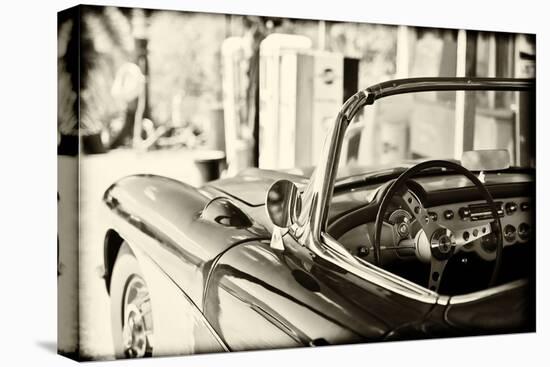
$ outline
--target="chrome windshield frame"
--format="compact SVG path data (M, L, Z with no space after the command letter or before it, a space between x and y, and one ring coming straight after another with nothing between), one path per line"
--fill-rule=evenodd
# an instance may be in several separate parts
M298 222L298 236L301 243L317 253L326 253L327 244L323 245L322 236L326 229L327 217L337 173L343 141L346 130L356 115L363 107L373 104L377 100L385 97L415 92L452 91L482 91L486 90L501 91L535 91L535 79L491 78L410 78L390 81L377 84L360 91L353 95L344 103L337 116L334 124L327 135L324 147L318 164L312 175L303 195L303 209ZM329 244L332 249L349 258L351 257L344 248Z

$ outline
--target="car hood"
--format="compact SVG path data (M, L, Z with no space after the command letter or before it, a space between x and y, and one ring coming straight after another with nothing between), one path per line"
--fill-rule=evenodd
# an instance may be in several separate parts
M251 168L243 171L233 177L209 182L206 186L220 191L229 196L237 199L250 206L260 206L264 204L267 190L276 181L282 179L286 179L293 182L301 189L307 185L309 178L303 175L302 171L293 171L294 173L287 171L276 171Z
M234 177L222 179L210 182L205 186L213 188L241 201L250 206L260 206L264 204L266 193L270 186L276 181L282 179L286 179L293 182L297 185L299 190L304 189L308 182L314 170L314 167L305 167L278 171L253 168L247 169L242 171ZM350 166L342 168L339 172L339 176L337 180L337 184L344 184L348 182L383 176L390 176L411 167L416 164L424 160L409 160L398 163L373 165L371 166Z

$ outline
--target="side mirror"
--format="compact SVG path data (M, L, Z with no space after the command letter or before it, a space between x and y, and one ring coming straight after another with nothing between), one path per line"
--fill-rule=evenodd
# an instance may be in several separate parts
M268 215L273 224L282 228L289 228L296 219L300 212L301 208L301 200L298 189L294 183L288 180L277 180L272 184L267 193L266 200L266 207Z

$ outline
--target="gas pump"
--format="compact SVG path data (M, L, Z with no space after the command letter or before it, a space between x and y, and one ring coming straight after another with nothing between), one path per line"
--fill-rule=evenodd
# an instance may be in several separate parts
M342 54L311 49L311 40L306 37L293 35L273 34L262 41L260 48L260 136L259 167L266 169L284 169L296 167L307 167L315 164L322 148L324 137L328 128L332 124L339 109L349 91L357 89L357 62L348 62ZM354 70L354 75L345 75L345 65Z

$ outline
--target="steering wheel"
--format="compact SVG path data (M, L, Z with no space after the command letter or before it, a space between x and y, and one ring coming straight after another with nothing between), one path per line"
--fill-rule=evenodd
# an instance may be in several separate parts
M380 265L380 241L383 217L393 197L398 193L409 210L422 228L416 236L426 235L424 239L416 237L415 241L415 251L417 255L429 260L431 266L428 287L434 291L438 291L442 275L449 259L463 246L492 232L496 233L496 256L494 266L489 285L494 285L498 276L503 250L503 240L500 219L493 198L485 186L472 172L460 165L450 161L440 160L430 160L416 165L408 169L397 178L384 194L378 209L375 225L375 232L373 245L375 265ZM431 168L444 168L463 175L473 183L489 205L494 219L492 223L473 225L467 228L452 228L446 223L444 225L433 220L416 195L407 189L406 182L415 175L422 171Z

